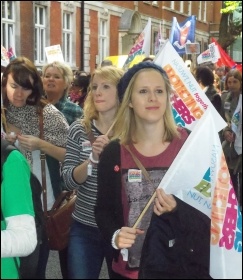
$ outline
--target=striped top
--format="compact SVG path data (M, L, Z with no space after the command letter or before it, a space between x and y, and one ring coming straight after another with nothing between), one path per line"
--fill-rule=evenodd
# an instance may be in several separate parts
M79 119L71 124L69 130L66 148L66 153L65 158L62 169L62 174L66 188L69 190L77 189L77 199L75 205L75 209L72 215L75 220L79 222L93 227L97 227L94 212L96 203L97 195L97 167L93 167L92 172L92 176L88 176L86 181L79 185L74 179L72 174L75 167L76 167L88 159L90 154L92 150L92 147L88 145L89 139L87 134L84 128ZM92 131L95 138L101 134L92 124Z

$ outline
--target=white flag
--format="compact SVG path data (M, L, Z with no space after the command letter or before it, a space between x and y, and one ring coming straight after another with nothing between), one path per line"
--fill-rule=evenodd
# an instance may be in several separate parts
M147 24L142 32L139 36L134 45L130 51L128 55L128 57L124 64L123 68L125 68L126 69L136 56L144 54L145 56L149 56L150 54L151 35L151 18L149 18Z
M159 52L154 59L154 63L162 67L167 73L169 77L172 86L174 90L174 94L171 98L171 102L173 109L174 118L177 124L188 129L192 130L195 125L200 119L208 108L212 111L213 117L215 121L215 126L218 132L224 128L227 124L220 115L200 87L198 83L190 71L185 65L182 59L168 40L167 40Z
M215 43L214 41L213 43L209 44L209 49L212 60L212 63L216 63L221 56L220 55L218 48Z
M159 187L163 188L167 193L171 193L211 218L210 264L210 274L213 279L242 279L242 216L230 178L230 176L222 149L221 143L215 125L215 120L211 110L207 110L200 120L196 125L168 170L160 183Z
M212 59L211 54L209 49L206 50L200 54L197 58L197 63L200 64L207 62L212 62Z

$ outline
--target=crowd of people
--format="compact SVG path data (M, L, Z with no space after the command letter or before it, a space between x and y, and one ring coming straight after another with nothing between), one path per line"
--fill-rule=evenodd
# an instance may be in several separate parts
M210 242L210 219L204 214L175 196L157 187L185 142L190 132L176 124L173 115L170 97L173 90L166 72L150 58L145 59L125 72L106 60L90 74L83 71L73 72L69 66L59 61L46 64L40 74L32 61L25 57L18 57L9 63L3 72L2 79L3 122L4 132L1 137L17 147L18 151L11 155L2 168L1 201L1 279L19 279L17 264L14 259L32 253L36 243L36 235L33 225L33 206L28 178L31 170L42 183L40 152L46 153L47 210L51 209L56 199L62 190L77 190L77 198L67 247L59 252L60 267L63 279L98 279L104 258L106 262L110 279L138 279L159 278L168 279L191 278L212 279L209 272ZM234 148L235 136L231 126L232 118L238 104L242 88L242 73L233 68L227 72L221 67L214 71L206 66L197 66L193 72L194 77L219 114L224 118L228 125L219 134L234 189L240 206L242 206L242 155L237 153ZM36 279L45 279L49 254L48 237L44 234L40 249ZM148 249L144 258L142 247L149 244L151 239L158 238L159 259ZM136 219L145 207L149 198L155 196L141 222L135 228ZM41 128L39 121L43 117L43 139L40 138ZM189 252L196 252L188 258ZM155 237L152 228L158 233ZM183 243L190 243L187 248Z

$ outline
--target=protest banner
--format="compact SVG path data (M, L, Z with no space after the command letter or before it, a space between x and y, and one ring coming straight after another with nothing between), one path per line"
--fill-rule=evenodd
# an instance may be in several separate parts
M235 68L242 72L242 64L237 64L223 49L220 45L215 38L212 38L212 43L215 44L216 47L219 54L216 63L218 67L226 66L230 68Z
M192 130L194 126L208 108L211 110L215 120L216 128L218 132L224 128L227 124L220 115L202 90L199 85L190 71L185 65L182 59L168 40L167 40L159 52L154 59L154 63L162 67L167 73L174 91L171 97L171 103L173 108L173 112L176 123L180 126L188 128L190 130Z
M132 62L137 55L141 55L144 54L145 56L149 56L150 54L151 35L151 17L150 19L149 17L148 22L144 29L137 39L134 45L130 51L128 55L127 59L124 64L123 67L125 69L129 68L130 63Z
M200 54L197 58L197 63L200 64L207 62L212 62L212 59L211 54L209 49L206 50Z
M219 51L218 48L214 42L210 44L209 45L209 49L212 63L216 63L220 57Z
M170 39L169 39L171 43L175 49L179 54L185 54L185 47L186 43L194 43L195 39L195 34L196 16L193 15L189 17L186 20L179 24L176 17L173 17L172 24L171 32L170 35Z
M15 49L15 42L12 28L10 26L9 35L9 41L8 56L10 61L16 58Z
M156 55L159 51L161 47L165 41L162 37L161 23L160 21L159 30L158 28L158 33L157 33L154 45L154 54Z
M185 46L185 50L186 54L199 54L200 52L200 47L199 43L186 43Z
M1 45L1 66L2 66L6 67L9 63L9 58L7 50Z
M46 52L47 61L48 63L52 63L54 61L64 62L64 60L62 52L60 45L52 45L54 46L45 47L45 54Z
M167 193L171 193L211 218L210 266L210 274L213 279L242 279L242 216L230 178L229 172L215 124L215 120L211 110L207 110L200 120L197 123L167 172L159 184L159 188L163 188Z

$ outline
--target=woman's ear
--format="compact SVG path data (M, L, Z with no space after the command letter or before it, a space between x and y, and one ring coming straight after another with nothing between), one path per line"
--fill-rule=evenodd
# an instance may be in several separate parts
M132 108L133 108L133 106L131 102L129 102L129 107Z

